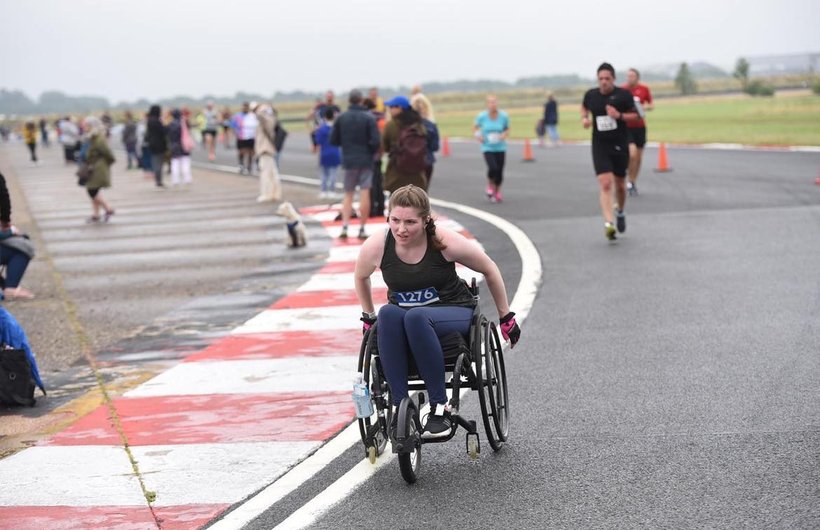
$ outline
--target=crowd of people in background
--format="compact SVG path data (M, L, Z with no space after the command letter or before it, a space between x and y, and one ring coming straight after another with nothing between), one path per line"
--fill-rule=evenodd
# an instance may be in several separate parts
M384 215L385 196L408 183L429 192L440 141L432 102L417 84L407 97L399 95L385 102L375 86L366 92L351 90L348 109L343 111L331 89L318 99L306 118L320 183L318 199L330 201L342 200L342 238L347 238L350 219L360 218L359 237L365 238L365 219ZM153 104L140 120L126 110L119 134L128 169L141 169L159 190L167 187L165 175L170 175L170 188L184 188L192 185L191 154L199 140L209 161L215 162L217 145L236 149L239 174L259 176L259 202L275 202L283 199L279 171L280 157L287 134L272 104L245 101L236 113L211 101L196 114L184 107L165 109ZM614 68L604 62L603 79L599 68L599 87L586 92L582 106L582 126L592 129L593 164L598 180L606 235L610 240L626 230L624 208L626 196L637 196L637 180L646 139L645 111L652 109L653 103L649 88L640 83L639 71L630 68L624 87L614 86ZM89 222L107 222L115 212L101 196L101 190L111 185L108 167L114 161L108 143L115 122L107 112L98 118L91 117L79 121L67 115L53 123L67 165L93 166L92 176L84 181L93 205ZM502 203L507 144L511 131L510 115L499 107L495 94L486 97L486 107L474 120L473 131L486 165L485 195L490 203ZM534 127L540 147L560 146L558 101L552 92L548 92L541 116ZM38 164L37 145L49 146L48 121L25 121L21 134L33 164ZM359 212L351 210L357 191L360 199ZM340 183L344 194L335 192Z

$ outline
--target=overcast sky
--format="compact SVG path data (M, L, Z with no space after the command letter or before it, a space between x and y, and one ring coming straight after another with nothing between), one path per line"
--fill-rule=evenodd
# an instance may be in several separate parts
M36 98L44 90L59 90L74 95L102 95L113 102L180 95L231 95L240 90L270 95L277 91L334 89L341 92L355 86L414 84L419 82L485 78L511 81L524 76L575 73L591 77L601 60L611 61L620 72L630 66L643 67L660 63L707 61L730 70L738 57L820 51L820 0L622 0L617 2L524 0L217 0L0 0L0 88L19 89Z

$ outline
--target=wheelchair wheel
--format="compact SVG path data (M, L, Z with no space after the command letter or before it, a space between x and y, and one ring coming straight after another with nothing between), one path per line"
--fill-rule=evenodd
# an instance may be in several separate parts
M412 451L404 453L404 452L398 454L398 458L401 475L407 483L412 484L416 482L420 471L421 461L421 443L416 443ZM418 413L412 414L408 413L406 421L408 438L420 436L421 428Z
M371 463L375 463L376 458L384 452L388 439L388 427L390 423L390 416L391 410L387 386L381 375L377 365L378 361L373 352L377 351L375 325L363 338L357 368L363 375L364 382L370 387L374 397L374 406L375 414L369 417L357 419L362 441L365 446L367 456Z
M499 451L508 437L508 413L506 375L501 344L495 324L482 317L477 330L478 340L474 342L475 366L480 408L487 438L490 445L494 451Z

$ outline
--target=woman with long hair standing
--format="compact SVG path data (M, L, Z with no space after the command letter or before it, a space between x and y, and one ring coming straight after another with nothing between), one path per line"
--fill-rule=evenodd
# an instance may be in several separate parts
M101 120L93 116L89 116L85 121L87 147L85 158L90 170L89 177L85 184L92 206L92 215L86 222L93 223L103 221L107 222L114 213L114 209L109 206L100 193L103 188L111 187L110 166L114 163L115 159L108 145L106 138L107 131ZM102 209L103 217L100 215Z

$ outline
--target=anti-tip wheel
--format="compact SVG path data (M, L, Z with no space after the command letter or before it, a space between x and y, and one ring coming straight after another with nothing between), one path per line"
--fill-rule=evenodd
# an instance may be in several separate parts
M476 440L471 438L467 443L468 449L468 454L471 460L478 460L478 444Z
M368 459L371 464L375 464L376 462L377 456L377 452L375 447L371 446L367 448L367 455Z

